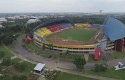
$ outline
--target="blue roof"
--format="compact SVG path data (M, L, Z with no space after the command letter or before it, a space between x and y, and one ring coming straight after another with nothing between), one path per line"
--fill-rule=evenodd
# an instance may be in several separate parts
M111 41L114 41L125 37L125 25L120 21L116 19L109 17L106 22L104 28L104 32L108 37Z

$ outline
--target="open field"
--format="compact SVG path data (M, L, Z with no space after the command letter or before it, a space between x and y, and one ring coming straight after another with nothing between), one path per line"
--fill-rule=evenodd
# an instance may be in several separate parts
M98 38L100 34L100 31L94 28L77 28L73 27L73 28L66 29L52 34L48 35L45 37L46 41L50 42L51 43L59 44L64 45L81 45L90 44L94 44Z
M64 39L70 39L68 40L72 39L70 40L83 41L85 42L91 39L97 32L98 31L90 29L82 28L70 28L72 29L65 30L65 31L58 34L57 35L59 38Z
M0 48L0 56L2 53L4 58L7 57L12 57L14 55L10 53L6 48L1 45ZM0 57L2 57L1 55Z
M81 76L71 74L63 72L59 72L59 73L56 80L97 80L95 79L89 78Z
M125 74L124 76L125 70L123 69L124 70L120 70L116 71L113 67L112 69L108 69L107 71L103 72L95 72L91 70L87 70L83 71L83 73L90 74L92 74L105 77L114 78L121 80L125 80Z
M123 52L112 51L109 53L108 54L112 56L112 57L116 59L120 58L124 58L125 56L125 50L124 48Z
M13 49L12 45L8 45L8 46L1 45L0 48L0 59L2 62L0 64L0 73L6 76L0 76L0 80L16 80L20 78L23 76L24 78L25 76L25 80L36 80L39 76L36 75L31 73L31 72L33 69L35 65L31 63L25 61L18 58L17 57L13 58L11 58L15 56L12 54ZM15 75L16 77L17 79L15 79Z

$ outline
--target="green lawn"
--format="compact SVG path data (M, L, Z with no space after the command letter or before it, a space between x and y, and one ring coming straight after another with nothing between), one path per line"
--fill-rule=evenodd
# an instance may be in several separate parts
M4 53L4 58L7 57L11 57L14 56L10 53L12 52L9 52L5 47L4 48L2 44L0 47L0 53Z
M71 74L62 72L59 72L59 73L56 80L97 80L95 79L89 78L81 76Z
M123 52L112 51L109 53L107 54L110 54L113 58L118 59L116 58L121 58L125 57L125 50L123 50Z
M120 79L121 80L125 80L125 70L120 70L116 71L113 67L112 69L108 69L107 71L103 72L95 72L91 70L87 70L83 71L83 73L90 74L92 74L106 77Z
M81 28L71 28L73 29L69 29L65 31L58 34L57 36L62 39L68 39L80 41L85 41L85 42L91 39L97 32L96 30L87 29Z
M25 65L25 68L23 72L22 73L26 75L30 74L33 69L35 66L35 64L30 63L25 61L25 62L20 63Z

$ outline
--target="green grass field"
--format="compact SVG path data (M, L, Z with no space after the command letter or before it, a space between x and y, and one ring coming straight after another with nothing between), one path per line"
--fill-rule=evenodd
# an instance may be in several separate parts
M84 41L85 42L91 39L97 32L96 30L87 29L81 28L71 28L73 29L69 29L63 32L58 34L57 36L62 39L67 39L79 41Z
M117 71L113 68L109 69L107 71L103 72L95 72L91 70L84 70L83 73L91 74L101 76L112 78L115 78L119 80L125 80L125 76L124 72L125 74L125 69L121 70L117 70Z
M3 46L2 44L0 47L0 54L3 53L5 55L2 57L6 58L4 57L12 57L14 55L12 54L4 47Z
M58 75L56 80L97 80L95 79L89 78L81 76L71 74L62 72L61 71Z

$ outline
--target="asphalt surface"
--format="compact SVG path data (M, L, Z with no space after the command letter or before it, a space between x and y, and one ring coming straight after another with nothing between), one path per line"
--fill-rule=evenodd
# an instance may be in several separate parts
M15 49L16 53L17 53L21 56L25 58L35 62L38 63L38 62L46 64L47 67L51 69L56 69L58 67L68 69L76 69L75 65L71 62L67 61L55 60L50 58L46 58L36 54L32 53L22 46L22 41L21 37L18 37L16 42L15 45ZM117 65L119 61L120 63L121 61L124 65L125 63L125 57L124 57L120 59L111 59L110 61L110 59L105 62L107 63L109 67L113 67ZM92 69L94 67L95 63L85 63L87 64L83 67L86 69Z

